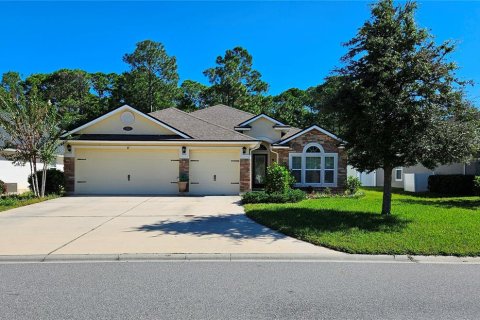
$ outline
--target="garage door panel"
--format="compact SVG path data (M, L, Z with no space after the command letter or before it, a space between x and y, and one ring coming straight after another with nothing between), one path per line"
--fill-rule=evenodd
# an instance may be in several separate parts
M239 152L234 151L230 152L221 152L214 150L204 150L200 151L192 150L190 153L190 194L197 194L208 195L214 194L221 195L223 194L230 195L239 193L240 168L239 159Z
M170 183L177 180L178 174L178 162L172 161L178 158L178 150L169 150L115 149L111 150L93 149L79 149L76 153L75 174L76 179L75 192L79 194L174 194L178 192L178 188L176 184Z

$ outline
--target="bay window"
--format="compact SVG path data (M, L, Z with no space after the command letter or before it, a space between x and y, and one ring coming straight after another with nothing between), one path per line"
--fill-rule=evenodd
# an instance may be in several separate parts
M337 181L337 171L338 153L325 153L323 147L317 143L309 143L304 148L302 153L289 153L289 161L290 169L296 181L296 186L336 187Z

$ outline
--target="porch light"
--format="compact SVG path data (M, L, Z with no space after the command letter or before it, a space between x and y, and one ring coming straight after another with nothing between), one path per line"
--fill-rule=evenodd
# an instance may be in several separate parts
M247 148L244 146L242 149L243 154L246 154L247 152Z
M72 148L70 144L68 144L67 147L67 151L70 152L71 152Z
M186 154L186 146L182 146L182 154Z
M341 150L345 149L345 145L346 144L342 143L338 146L338 149L342 149Z

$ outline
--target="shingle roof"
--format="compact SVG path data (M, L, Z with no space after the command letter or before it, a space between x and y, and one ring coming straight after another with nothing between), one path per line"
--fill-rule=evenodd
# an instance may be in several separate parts
M247 112L231 107L221 104L219 104L192 112L190 114L207 121L213 123L232 129L236 127L240 124L249 120L255 117L257 115ZM283 136L281 140L286 139L296 134L303 130L295 127L290 127L287 133Z
M240 133L226 127L220 124L214 123L196 116L195 113L187 113L175 108L169 108L150 113L150 115L166 123L187 134L197 140L224 141L255 141L256 139Z
M250 119L256 116L256 115L231 107L225 105L219 104L192 112L190 114L196 117L221 126L233 129L237 125Z
M287 139L292 136L302 131L303 129L298 128L294 127L290 127L289 131L282 137L281 141L278 142L280 142Z

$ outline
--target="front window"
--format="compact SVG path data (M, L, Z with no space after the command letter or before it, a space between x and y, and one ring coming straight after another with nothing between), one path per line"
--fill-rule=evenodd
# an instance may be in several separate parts
M326 183L334 183L335 171L335 157L331 156L325 156L325 162L324 181Z
M306 160L305 175L305 179L306 183L321 183L321 157L317 156L308 156L305 158Z
M300 156L293 156L291 159L290 164L292 173L297 183L301 183L302 167L302 157Z
M297 186L326 186L335 187L337 178L337 164L338 154L334 153L325 153L321 145L316 143L311 143L304 147L303 153L290 153L290 168L292 173L295 178Z

